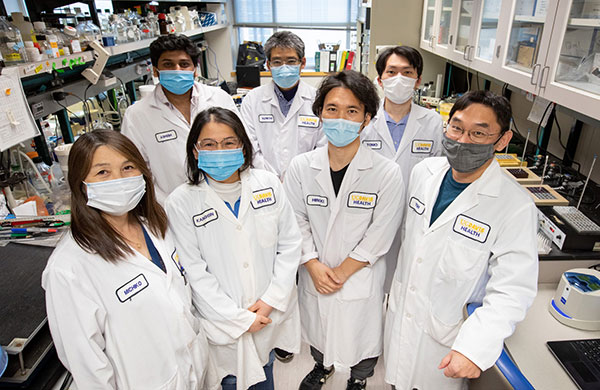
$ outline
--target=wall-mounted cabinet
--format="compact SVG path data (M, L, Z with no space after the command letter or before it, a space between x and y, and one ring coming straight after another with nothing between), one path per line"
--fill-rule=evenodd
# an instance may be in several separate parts
M421 48L540 96L600 121L600 31L600 0L424 0Z

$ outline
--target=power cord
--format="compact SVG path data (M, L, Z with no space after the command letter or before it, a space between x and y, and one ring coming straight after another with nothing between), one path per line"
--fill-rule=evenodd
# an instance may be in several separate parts
M541 125L544 119L549 108L554 104L553 102L549 102L544 111L538 124L536 131L536 150L540 150L540 133Z

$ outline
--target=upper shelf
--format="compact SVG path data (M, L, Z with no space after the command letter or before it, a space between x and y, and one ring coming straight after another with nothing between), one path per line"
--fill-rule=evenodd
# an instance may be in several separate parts
M146 48L148 48L151 42L157 38L151 38L138 41L123 44L119 44L115 46L105 47L105 48L110 54L112 56ZM206 27L204 27L183 32L181 34L185 35L189 37L222 29L223 29L229 26L226 24L217 25Z
M518 22L537 23L544 23L546 18L537 16L520 15L515 15L514 20L514 21Z
M600 28L600 19L582 18L570 18L568 22L569 26L578 27L589 27Z
M94 60L93 53L92 51L88 51L84 52L76 53L70 55L52 59L45 59L41 61L25 63L23 64L17 65L19 69L19 76L22 78L44 73L49 73L55 70L59 72L64 69L71 68L74 66L82 65L86 63Z

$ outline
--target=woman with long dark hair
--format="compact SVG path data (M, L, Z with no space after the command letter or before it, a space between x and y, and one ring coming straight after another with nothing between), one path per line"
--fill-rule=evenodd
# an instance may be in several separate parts
M80 136L70 151L68 180L71 190L71 228L54 251L42 276L42 285L46 292L46 303L50 329L60 360L71 373L78 388L83 389L204 389L212 388L205 380L208 365L207 340L191 310L191 290L169 231L166 214L156 200L151 174L139 151L128 138L113 130L97 130Z

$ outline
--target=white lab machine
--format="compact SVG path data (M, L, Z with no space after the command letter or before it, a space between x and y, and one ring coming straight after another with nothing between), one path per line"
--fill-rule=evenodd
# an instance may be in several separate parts
M593 269L577 268L563 273L554 297L551 301L549 307L550 313L560 322L571 327L586 330L600 330L600 272Z

